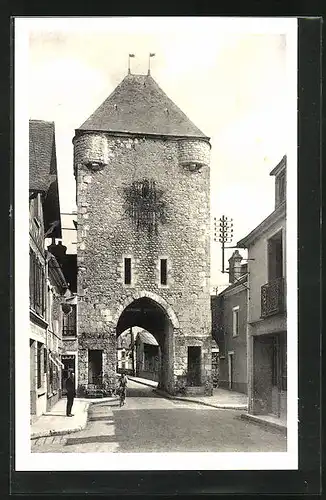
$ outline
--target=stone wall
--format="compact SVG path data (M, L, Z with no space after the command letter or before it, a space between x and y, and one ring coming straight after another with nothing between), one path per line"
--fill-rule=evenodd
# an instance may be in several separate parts
M101 345L107 354L111 372L116 361L110 353L114 345L116 323L123 304L135 296L135 292L153 292L164 299L178 319L179 327L171 338L175 343L168 348L172 362L171 371L176 375L186 364L185 349L181 349L178 337L186 339L189 346L192 341L202 343L203 370L209 379L210 371L210 352L211 324L209 288L210 266L209 159L209 145L205 140L189 141L192 160L206 164L198 171L191 171L180 164L180 147L184 157L187 147L178 140L143 137L118 137L102 134L84 134L74 139L74 157L77 180L78 236L77 246L79 307L78 320L80 335L86 334L94 338L95 345ZM157 233L137 229L128 211L128 190L134 181L142 181L143 179L154 180L159 198L164 210L164 217L159 218ZM168 258L168 286L160 286L158 264L161 257ZM125 285L123 278L123 259L125 255L132 259L132 285ZM87 380L84 368L86 343L80 345L79 362L79 376L81 382ZM87 166L93 161L101 162L100 169ZM171 392L175 381L169 376ZM97 339L98 334L104 335L104 339ZM174 354L177 361L173 364Z

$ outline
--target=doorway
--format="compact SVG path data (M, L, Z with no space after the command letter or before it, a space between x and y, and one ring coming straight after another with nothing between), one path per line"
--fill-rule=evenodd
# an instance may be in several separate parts
M62 395L66 395L66 381L68 377L68 371L72 371L73 372L75 376L75 380L76 380L75 361L75 355L62 355L61 359L64 366L62 370Z
M285 418L286 413L287 378L286 357L286 339L285 334L277 334L272 337L272 414L280 418Z
M102 356L103 350L88 350L88 383L99 387L102 383Z
M188 346L188 385L191 386L201 386L201 346Z

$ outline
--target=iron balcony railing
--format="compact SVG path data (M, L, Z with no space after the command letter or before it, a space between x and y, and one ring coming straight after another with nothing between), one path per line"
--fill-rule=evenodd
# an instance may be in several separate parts
M280 277L263 285L261 288L261 317L264 318L277 314L283 313L285 310L285 303L284 282L284 278Z
M76 332L76 327L74 327L68 326L70 327L65 326L63 327L63 331L62 333L64 337L70 336L71 337L75 337L77 333Z

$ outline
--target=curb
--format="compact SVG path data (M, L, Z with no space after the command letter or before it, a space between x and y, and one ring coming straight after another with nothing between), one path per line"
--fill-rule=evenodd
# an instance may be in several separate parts
M140 381L135 378L128 376L128 380L129 379L135 382L146 386L151 387L155 390L156 388L157 387L153 385L144 381Z
M56 430L39 431L39 432L32 433L30 437L31 440L37 439L43 437L55 436L74 433L82 430L86 427L88 418L88 410L92 403L89 403L85 405L83 412L84 414L85 412L86 417L84 422L73 428L64 429Z
M194 399L190 399L177 396L172 396L165 392L158 389L154 386L148 383L141 381L134 379L136 378L128 377L132 380L137 383L151 387L152 387L154 392L159 395L168 399L172 399L181 401L190 402L203 405L204 406L212 407L220 409L246 410L248 409L248 404L240 404L236 405L228 404L218 404L208 403Z
M245 410L247 409L247 405L243 405L239 404L238 405L226 404L218 404L209 403L194 399L190 398L185 398L177 396L173 396L168 394L163 391L157 390L154 389L154 392L168 399L172 399L181 401L194 403L202 405L219 409L226 409L241 410Z
M118 397L114 396L110 397L104 398L80 398L80 401L87 403L90 405L95 405L102 404L113 401L118 401L119 399Z
M85 398L80 398L78 399L86 404L83 411L86 415L85 421L77 426L72 428L71 427L67 429L39 431L31 434L30 439L32 440L37 439L43 437L55 436L69 434L77 432L82 430L86 427L88 419L88 411L91 406L105 403L111 401L117 401L120 399L116 397L109 397L111 398L106 398L92 399L88 400ZM52 414L47 414L50 415Z
M251 415L244 413L243 412L240 416L241 419L249 421L258 425L265 428L271 429L271 428L278 431L286 436L287 434L287 427L283 425L276 422L272 422L264 420L259 418L255 418L255 415Z

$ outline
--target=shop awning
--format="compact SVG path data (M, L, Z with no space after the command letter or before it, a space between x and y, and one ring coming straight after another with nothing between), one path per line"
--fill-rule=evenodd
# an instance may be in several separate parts
M50 353L49 354L49 359L59 368L64 368L64 366L62 362L61 362L59 358L56 357Z

